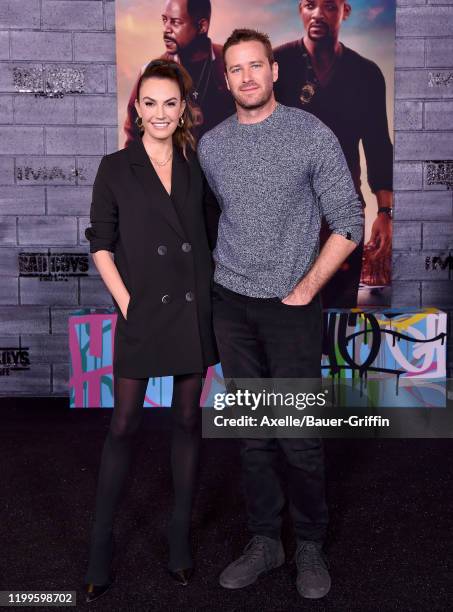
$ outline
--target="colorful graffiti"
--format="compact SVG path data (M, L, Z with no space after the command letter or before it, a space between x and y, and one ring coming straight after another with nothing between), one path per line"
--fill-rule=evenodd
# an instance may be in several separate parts
M69 317L70 378L69 383L70 408L111 408L113 404L113 344L117 315L112 309L82 309ZM160 378L150 378L146 392L144 406L148 408L163 406L169 406L171 402L173 382L172 376ZM220 366L209 368L206 378L201 399L201 405L211 405L213 393L223 389L223 378Z
M361 310L341 311L325 311L324 316L324 352L322 360L323 376L332 378L337 387L340 405L359 406L365 403L369 406L408 407L444 407L446 400L446 384L447 314L436 309L413 310L407 309L405 313L389 309L382 312Z
M447 314L434 308L416 311L407 309L405 313L391 309L381 312L363 310L339 311L325 311L324 316L324 344L322 366L324 374L349 378L366 375L367 378L380 378L384 375L413 378L442 378L446 376Z
M436 309L412 310L408 309L403 313L390 309L382 312L367 310L324 311L324 345L321 365L324 376L345 384L349 380L353 389L355 379L360 381L360 397L365 386L370 399L376 405L385 401L389 404L398 400L398 405L412 405L413 400L425 405L439 405L438 398L439 385L435 382L446 378L446 356L447 314ZM70 394L70 406L74 408L103 407L108 408L113 406L113 381L112 364L116 314L110 309L85 310L74 313L69 319L69 336L71 367L69 384ZM170 406L172 390L172 377L150 378L144 403L145 407ZM224 391L222 370L219 364L209 369L203 391L201 405L206 406L212 405L212 398L215 393Z

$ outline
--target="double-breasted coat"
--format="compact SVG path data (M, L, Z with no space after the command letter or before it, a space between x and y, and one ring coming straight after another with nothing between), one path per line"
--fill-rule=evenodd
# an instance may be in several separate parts
M94 184L90 215L91 227L86 230L86 236L90 243L90 251L107 250L113 252L116 266L131 297L125 319L116 301L112 298L118 314L114 344L113 371L115 376L137 378L201 372L218 361L214 334L212 327L211 292L213 265L206 233L204 209L205 180L195 154L190 154L187 161L177 146L173 147L171 198L168 194L154 169L140 139L126 148L102 158Z

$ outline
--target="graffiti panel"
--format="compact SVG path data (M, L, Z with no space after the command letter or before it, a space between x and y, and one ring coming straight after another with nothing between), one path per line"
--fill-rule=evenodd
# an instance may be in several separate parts
M404 313L392 310L382 312L353 310L349 311L325 311L322 366L323 377L342 382L358 380L361 397L365 394L374 405L390 405L394 403L400 406L423 405L438 405L443 387L436 382L446 378L446 345L447 317L445 313L436 309L412 310ZM113 342L117 315L110 309L85 310L74 313L69 319L70 365L69 395L71 408L113 407ZM148 408L170 406L172 390L172 377L150 378L146 393L144 406ZM203 406L212 405L213 394L224 391L222 369L218 364L208 370L201 402ZM424 381L423 386L417 385L417 381Z

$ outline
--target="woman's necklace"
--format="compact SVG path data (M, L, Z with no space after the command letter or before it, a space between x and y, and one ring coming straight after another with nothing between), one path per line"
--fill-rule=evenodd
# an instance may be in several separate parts
M148 154L150 160L158 166L160 167L164 166L169 162L172 157L173 153L173 151L172 150L168 158L164 161L160 161L155 159Z

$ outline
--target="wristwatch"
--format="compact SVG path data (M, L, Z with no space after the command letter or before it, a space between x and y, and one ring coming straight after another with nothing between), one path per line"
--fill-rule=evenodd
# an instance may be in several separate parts
M391 207L382 206L384 207L378 207L378 214L381 213L387 214L388 217L392 219L393 215L393 211Z

